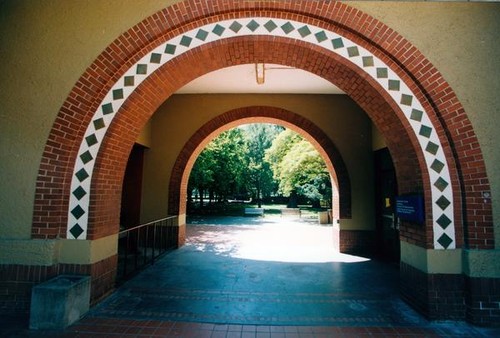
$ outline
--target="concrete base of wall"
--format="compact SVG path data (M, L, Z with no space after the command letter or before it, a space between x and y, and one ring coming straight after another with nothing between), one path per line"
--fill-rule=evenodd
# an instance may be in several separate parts
M90 284L91 280L90 276L81 276L61 275L48 281L35 286L32 291L32 295L30 313L30 322L29 327L34 330L45 329L63 329L72 324L84 316L90 308Z

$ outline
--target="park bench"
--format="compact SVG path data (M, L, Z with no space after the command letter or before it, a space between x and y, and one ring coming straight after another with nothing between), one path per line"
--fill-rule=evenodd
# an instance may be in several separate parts
M285 209L281 209L281 217L286 216L298 216L300 219L301 215L301 212L299 208L283 208Z
M264 209L262 208L245 208L245 215L248 215L253 216L251 215L262 216L264 213Z

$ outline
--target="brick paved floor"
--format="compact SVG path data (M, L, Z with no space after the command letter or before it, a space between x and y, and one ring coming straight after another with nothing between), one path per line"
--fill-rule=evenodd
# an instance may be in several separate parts
M421 317L399 299L397 287L398 281L397 267L364 258L338 254L331 250L331 228L311 225L306 223L282 224L276 220L268 224L255 224L255 219L240 220L241 226L229 227L219 221L203 220L210 226L200 224L188 227L188 243L184 247L169 254L118 289L114 294L92 309L87 316L62 332L40 331L35 332L27 330L27 318L0 318L0 336L5 337L247 337L489 337L500 337L499 330L476 328L463 323L432 323Z

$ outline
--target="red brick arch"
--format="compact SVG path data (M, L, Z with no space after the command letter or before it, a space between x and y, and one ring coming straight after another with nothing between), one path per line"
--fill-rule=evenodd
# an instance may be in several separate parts
M468 119L453 91L432 64L413 46L401 36L377 20L343 3L299 1L287 2L248 2L216 0L206 3L188 0L171 6L148 18L122 35L103 52L80 78L64 103L56 119L45 147L37 180L32 233L32 238L53 238L65 236L71 176L78 150L86 128L104 96L123 73L154 47L183 32L206 23L231 18L265 15L280 18L296 19L338 32L365 48L382 60L403 79L421 102L437 130L447 158L454 192L457 246L463 245L462 225L465 225L467 245L472 248L494 248L491 204L482 203L482 192L490 190L479 144ZM141 128L159 105L182 85L207 72L231 65L256 62L279 63L307 70L324 78L339 86L367 112L386 139L394 159L401 190L429 193L427 173L421 154L417 151L417 142L400 110L382 89L353 64L302 41L264 37L233 38L205 45L177 58L156 72L137 88L120 110L105 138L95 165L89 210L89 240L117 232L121 182L128 153ZM426 247L432 248L432 224L428 221L424 229L401 229L406 241ZM425 212L431 213L428 205Z
M333 143L321 129L310 121L297 114L281 108L266 106L251 106L231 110L218 116L201 127L186 144L180 153L173 168L169 188L169 214L186 214L186 197L189 175L198 155L212 139L223 131L228 130L242 124L251 123L271 123L281 125L297 132L313 144L323 157L333 180L332 184L335 192L335 199L333 207L333 218L338 219L351 217L351 191L349 175L341 155Z

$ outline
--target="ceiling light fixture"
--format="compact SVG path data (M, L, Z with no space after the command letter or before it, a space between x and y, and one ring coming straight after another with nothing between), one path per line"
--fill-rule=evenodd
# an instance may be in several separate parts
M263 63L257 63L255 64L256 78L257 84L262 85L260 84L264 84L265 78L265 64Z

